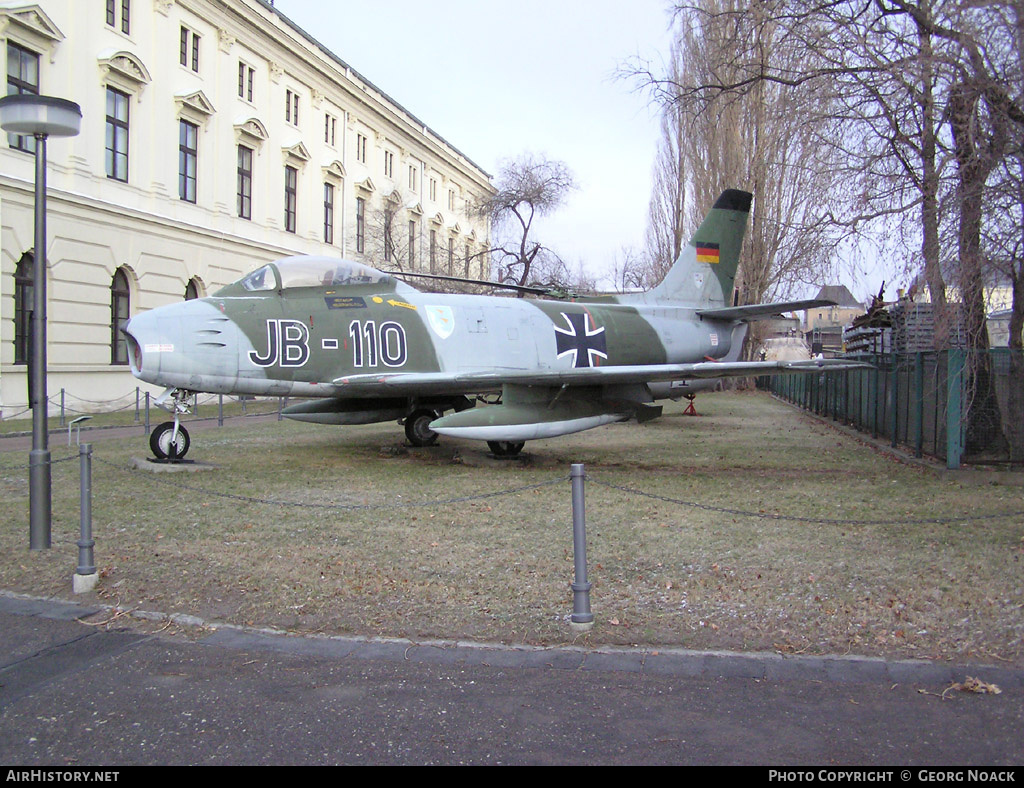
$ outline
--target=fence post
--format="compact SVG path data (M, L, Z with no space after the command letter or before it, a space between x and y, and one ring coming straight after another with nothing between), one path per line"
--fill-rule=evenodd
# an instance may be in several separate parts
M86 593L94 588L98 580L98 574L95 566L93 550L91 507L91 458L92 448L91 444L80 444L80 537L77 543L79 549L78 566L73 577L73 593Z
M137 425L140 420L140 389L137 385L136 390L135 416L134 420Z
M151 431L150 424L150 393L146 391L145 400L145 425L144 427L146 435L149 435Z
M888 395L887 399L890 407L890 419L889 419L891 434L890 446L895 449L898 444L899 416L899 367L895 355L889 355L889 361L890 369L889 376L891 380L891 384L888 389Z
M946 417L947 457L947 468L956 469L960 467L963 450L963 428L964 422L963 415L963 377L965 362L965 353L963 349L956 348L948 350L947 363L947 413Z
M916 417L915 430L915 458L921 458L923 454L923 428L924 406L924 376L923 353L919 351L915 354L914 387L914 401Z
M60 394L60 411L59 426L64 428L65 424L65 388L62 387Z
M574 594L573 605L573 612L570 618L572 628L578 630L589 630L593 625L593 616L590 605L589 593L591 586L587 576L584 487L585 472L583 464L573 463L570 472L572 495L573 536L574 556L574 581L571 585Z
M224 422L223 398L223 394L218 394L218 427L222 427Z

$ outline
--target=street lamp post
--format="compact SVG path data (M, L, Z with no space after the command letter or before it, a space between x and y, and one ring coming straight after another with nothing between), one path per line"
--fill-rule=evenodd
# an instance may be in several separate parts
M30 457L30 550L48 549L51 544L51 477L47 427L48 404L46 374L46 143L48 136L74 136L79 133L82 111L75 102L59 98L25 93L0 97L0 128L9 133L36 138L33 273L33 304L30 365L31 377L30 403L33 414L33 436Z

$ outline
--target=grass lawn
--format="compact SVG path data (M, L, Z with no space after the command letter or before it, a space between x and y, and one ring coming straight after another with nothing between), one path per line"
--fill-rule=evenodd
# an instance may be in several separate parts
M136 609L193 614L212 621L312 632L558 645L566 642L909 657L1024 665L1024 488L941 473L896 459L760 393L740 392L701 396L697 418L682 415L683 405L669 404L663 417L646 424L616 424L571 436L528 443L520 460L493 460L482 443L446 439L427 449L404 448L401 428L392 423L343 428L273 421L193 432L190 458L215 466L206 472L166 474L133 469L131 459L149 454L145 437L94 439L93 517L100 585L79 599ZM27 451L0 456L0 589L69 599L78 535L78 462L54 465L53 550L29 552ZM572 559L569 465L585 462L590 575L595 627L582 637L570 632ZM54 439L54 460L77 455ZM947 520L993 513L1011 516L955 522Z

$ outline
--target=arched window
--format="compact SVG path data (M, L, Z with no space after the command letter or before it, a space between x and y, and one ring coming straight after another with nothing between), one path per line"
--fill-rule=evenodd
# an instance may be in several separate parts
M193 277L187 284L185 289L184 300L194 300L200 297L200 287L197 279Z
M33 310L34 289L33 284L33 270L34 260L32 254L26 252L18 262L15 273L15 302L14 309L15 333L14 364L28 364L31 333L31 317Z
M127 325L130 315L130 294L128 277L123 269L118 269L113 278L111 288L111 364L119 365L128 364L128 356L126 339L121 330Z

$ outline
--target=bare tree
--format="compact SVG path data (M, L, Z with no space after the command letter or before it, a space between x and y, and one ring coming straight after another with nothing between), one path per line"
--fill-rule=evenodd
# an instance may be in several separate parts
M818 104L801 102L793 111L809 127L827 129L818 139L841 166L826 168L846 201L819 215L837 227L859 228L871 222L918 242L917 264L923 270L938 314L936 348L948 347L946 309L947 289L957 290L971 348L981 351L987 347L984 287L1001 273L1014 287L1012 318L1014 347L1020 347L1019 331L1024 322L1024 298L1018 297L1021 266L1020 224L1004 218L1023 214L1013 179L1021 167L1018 152L1024 133L1022 45L1024 41L1024 4L1017 0L769 0L752 5L705 0L677 10L684 17L695 14L736 31L732 47L720 52L711 69L691 73L686 81L640 72L660 98L701 108L730 107L762 92L773 108L783 96L818 96ZM984 354L974 354L975 399L986 400ZM1024 423L1020 408L1010 407L1003 417L1004 433L1009 422ZM1009 387L1024 391L1024 363L1018 373ZM759 30L757 36L742 35L747 28Z
M737 277L738 300L746 304L786 295L798 282L820 283L829 268L839 236L825 218L835 200L828 190L831 177L820 139L825 126L805 108L828 101L806 89L790 89L764 81L746 82L747 70L762 71L770 67L796 71L804 65L799 52L785 46L784 31L763 5L731 0L702 0L677 10L674 26L675 40L668 76L644 75L663 106L663 129L652 191L648 248L654 267L666 270L719 194L727 187L747 188L755 194L755 206ZM745 89L711 91L700 86L745 84ZM756 65L743 58L756 58Z
M477 205L477 212L490 218L492 230L492 239L497 238L491 250L496 258L496 274L500 282L526 285L546 272L557 270L561 262L557 255L533 238L535 219L549 214L558 208L575 187L575 181L569 169L563 162L539 158L527 154L503 163L496 180L497 192Z

